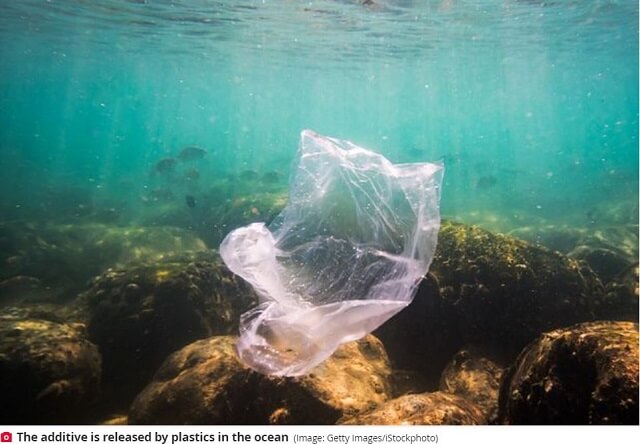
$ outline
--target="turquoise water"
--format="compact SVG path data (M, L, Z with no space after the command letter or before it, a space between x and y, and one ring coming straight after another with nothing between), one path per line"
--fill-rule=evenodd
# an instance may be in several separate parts
M457 1L206 1L202 0L60 1L25 0L0 4L0 112L1 216L3 220L67 217L79 206L114 209L126 220L148 210L150 190L170 190L182 204L182 194L194 195L199 205L205 205L200 197L220 180L275 172L284 189L301 130L307 128L367 146L398 162L443 160L446 170L442 201L443 215L480 222L506 218L513 229L531 218L548 221L571 220L586 224L595 207L638 199L638 3L634 1ZM207 150L205 158L189 164L200 176L186 185L181 171L168 178L151 172L158 161L193 143Z
M398 162L441 161L445 167L441 206L443 221L430 270L419 285L416 301L374 333L383 341L355 360L353 370L323 376L349 411L376 406L390 385L389 398L436 389L445 381L483 393L475 401L497 404L499 379L504 375L500 396L521 395L524 386L545 387L550 410L539 409L535 396L525 398L536 412L561 412L531 422L637 422L637 363L627 344L637 341L637 324L572 327L574 342L548 346L559 351L548 378L518 382L519 375L547 374L512 365L521 349L542 333L591 320L638 321L638 53L638 0L0 0L0 393L0 423L208 423L336 422L338 413L320 385L317 398L286 382L283 393L236 369L232 354L242 312L252 320L257 298L221 261L220 242L234 228L273 219L287 203L288 176L294 169L302 129L355 142ZM295 329L278 320L257 330L288 362L293 353L304 360L337 338L353 338L390 313L377 304L360 303L366 288L398 295L414 285L398 271L382 274L397 251L360 254L360 240L380 237L409 246L408 236L423 236L431 221L405 225L419 206L393 206L400 231L389 231L386 218L376 218L366 200L366 219L342 201L356 195L334 188L309 212L302 197L288 214L307 217L290 245L278 245L278 260L258 280L282 288L275 274L284 269L289 293L302 296L301 311L314 294L349 296L372 314L324 305L292 317ZM343 232L350 243L335 242L336 249L307 249L307 236L333 224L326 246ZM178 391L159 392L158 403L144 391L163 362L169 362L167 384ZM455 423L460 405L434 397L444 421ZM466 349L497 362L474 370ZM184 370L165 359L186 345L189 357L179 351ZM407 260L410 279L423 273L430 257L418 267ZM433 245L423 237L412 247L421 254ZM393 411L417 411L413 401ZM219 404L200 403L199 392ZM593 377L604 361L612 368ZM379 366L386 352L393 367ZM308 339L306 330L328 333ZM211 337L202 350L194 341ZM503 421L488 416L474 422Z

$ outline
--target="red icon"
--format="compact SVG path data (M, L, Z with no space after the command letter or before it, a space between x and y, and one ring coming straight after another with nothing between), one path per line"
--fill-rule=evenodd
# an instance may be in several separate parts
M3 443L11 443L12 441L12 433L8 432L4 432L0 433L0 442Z

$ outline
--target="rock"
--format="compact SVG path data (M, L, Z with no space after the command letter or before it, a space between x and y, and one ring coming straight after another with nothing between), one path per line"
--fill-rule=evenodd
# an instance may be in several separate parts
M603 296L603 287L589 267L555 252L500 234L494 234L476 227L444 222L440 231L437 250L430 272L421 284L413 303L374 332L384 343L395 369L420 371L429 383L422 391L436 389L443 368L457 350L470 347L492 356L504 363L512 361L523 347L544 331L594 319L594 311Z
M82 325L72 325L37 319L21 317L19 312L3 311L0 315L0 391L2 398L0 405L0 416L5 424L58 424L63 423L76 424L86 421L86 412L99 395L99 386L101 374L101 360L96 346L86 339Z
M588 228L579 228L568 226L555 226L551 225L527 227L512 231L511 235L539 244L566 254L573 259L584 261L591 267L605 285L604 297L595 308L596 319L638 321L638 239L637 210L637 201L634 206L628 203L615 205L602 209L590 210L591 216L600 223L605 222L617 222L624 225L595 226Z
M182 198L160 203L156 203L146 208L145 214L142 221L145 225L170 225L188 228L192 230L212 248L217 248L226 235L235 228L257 222L270 223L281 211L285 207L287 200L287 191L279 184L258 182L256 177L248 182L241 180L217 180L211 188L200 193L194 193L196 204L195 208L189 208L185 203L183 193L178 193ZM190 192L185 194L194 194Z
M598 317L601 319L639 322L639 280L640 276L638 262L628 267L616 276L613 279L605 288L605 295L598 309Z
M162 261L132 265L124 269L110 270L95 279L92 286L82 297L86 302L90 315L88 330L90 339L98 345L103 356L105 392L128 405L132 398L146 385L165 358L171 353L196 340L214 335L228 334L237 330L240 313L249 308L254 300L248 287L228 271L217 256L210 254L170 258Z
M582 228L565 225L548 225L519 228L511 231L509 235L558 251L578 260L584 260L598 275L603 282L607 283L628 266L637 261L638 253L638 225L636 220L636 224L599 226L593 226Z
M568 256L575 259L585 261L594 271L605 284L614 279L619 273L629 267L630 262L627 258L612 250L605 248L592 248L587 246L581 245L570 252Z
M484 206L482 210L470 209L465 210L466 203L461 202L461 207L456 209L455 213L446 216L446 219L461 224L478 226L486 230L493 232L508 233L521 227L531 227L532 229L548 223L545 219L527 212L519 211L514 207L507 213L500 211L491 212Z
M115 226L95 223L73 224L30 224L18 222L0 224L0 280L10 284L7 288L16 289L16 284L10 280L22 275L33 284L37 283L39 296L38 301L43 301L42 293L49 295L48 300L52 302L72 299L83 289L87 281L110 267L121 266L132 261L146 261L159 260L166 256L189 252L201 252L208 251L205 243L192 233L178 228L166 227ZM33 285L28 285L23 289L28 297L33 291ZM13 290L12 300L18 299Z
M361 414L345 420L342 424L353 425L470 425L483 424L485 420L482 411L472 403L457 395L443 392L405 395L387 402L372 411Z
M99 425L127 425L128 423L128 419L126 415L116 414L115 415L111 415L108 417L102 420L97 424Z
M48 300L47 290L43 288L42 283L39 279L30 276L16 275L4 280L0 281L0 306L14 305L29 301Z
M431 381L424 378L422 373L418 371L393 368L391 376L392 398L399 397L408 394L413 394L423 392L425 391L425 387L429 387Z
M236 228L256 222L262 222L269 224L282 210L286 205L288 199L285 191L255 191L252 193L235 195L216 206L212 207L211 213L207 216L206 233L201 233L210 245L217 247L228 233Z
M475 404L482 412L486 422L491 422L497 413L498 395L503 369L488 359L466 350L462 350L455 355L442 374L440 382L440 391L458 395Z
M505 424L638 424L639 413L638 406L638 323L601 321L582 324L546 333L524 349L503 381L499 402L499 421Z
M23 319L34 319L54 322L60 324L73 324L75 329L81 328L85 331L88 317L86 311L80 309L80 305L70 304L64 304L35 303L31 304L26 304L18 306L10 306L0 309L0 318L7 318L20 320Z
M134 424L333 424L342 417L379 405L388 399L390 394L388 361L382 344L372 336L341 346L332 357L303 377L293 378L264 376L244 366L236 358L233 337L221 336L195 342L174 353L164 362L152 381L136 398L129 412L129 423Z
M567 254L581 244L581 239L586 235L587 229L566 225L540 224L534 224L529 226L522 226L514 229L508 232L509 235L535 245L543 246L552 250Z
M589 222L598 226L603 226L638 225L639 211L639 202L636 194L632 199L624 200L615 199L589 209L586 213ZM637 176L635 180L637 184Z
M584 245L591 250L604 250L609 251L627 264L637 261L638 255L638 224L595 227L586 231L577 243L576 247L567 253L570 256L577 255L577 249ZM594 263L593 268L596 268Z

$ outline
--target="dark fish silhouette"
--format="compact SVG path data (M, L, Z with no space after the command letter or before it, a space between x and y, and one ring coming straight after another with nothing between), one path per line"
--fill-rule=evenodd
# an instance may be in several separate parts
M194 168L193 168L186 170L184 173L184 177L189 181L195 181L199 179L200 178L200 174L198 170Z
M190 161L199 160L205 157L208 152L204 149L196 145L191 145L185 147L181 149L178 155L178 159L182 161Z
M176 158L168 157L160 160L154 165L153 172L161 174L166 174L171 172L175 169L177 162Z
M482 190L491 188L496 185L497 181L497 179L493 176L484 176L480 178L479 178L477 182L476 183L476 188Z
M194 196L190 195L186 195L185 197L185 201L188 207L191 208L195 208L196 206L196 201Z
M283 176L280 172L276 171L272 171L265 173L262 177L262 181L269 184L274 184L280 182L283 177Z
M256 180L259 176L259 174L254 170L244 170L237 176L242 180Z
M450 166L456 164L460 162L460 157L456 155L452 154L445 154L441 156L440 155L439 161L443 163L447 166Z

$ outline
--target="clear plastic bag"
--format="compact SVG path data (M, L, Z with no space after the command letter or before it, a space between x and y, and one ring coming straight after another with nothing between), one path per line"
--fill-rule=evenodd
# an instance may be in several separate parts
M251 368L266 374L293 376L305 374L332 354L340 344L364 337L410 303L420 280L426 273L433 257L440 223L439 202L443 165L427 163L393 164L382 156L348 142L321 136L306 129L301 135L298 166L291 180L288 206L268 227L259 222L230 232L220 246L220 254L230 270L250 283L260 296L262 304L242 315L237 349L240 359Z

